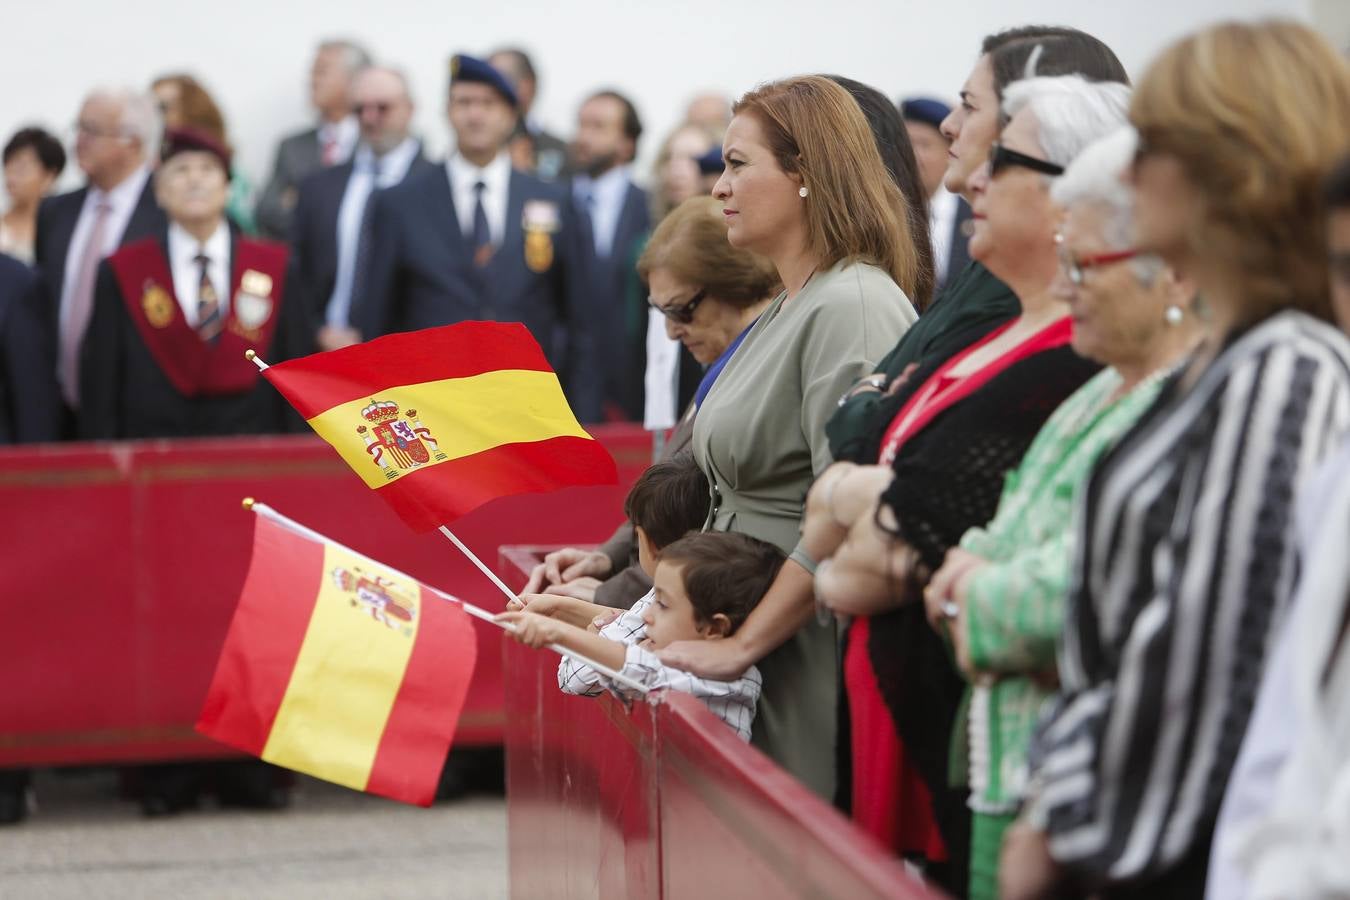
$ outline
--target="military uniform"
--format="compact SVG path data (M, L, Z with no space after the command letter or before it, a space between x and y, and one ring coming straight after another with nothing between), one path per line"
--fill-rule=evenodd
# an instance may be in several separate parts
M597 361L598 316L594 299L594 254L584 225L566 189L517 170L503 170L504 219L491 247L477 243L472 226L466 234L465 222L475 210L457 204L453 172L463 161L454 158L446 165L411 176L400 184L371 196L370 207L372 241L366 273L353 298L351 322L366 337L474 320L514 321L524 323L545 351L579 420L586 422L600 419L603 374ZM514 106L515 96L500 74L480 60L456 56L451 78L493 85ZM504 149L484 173L503 163Z

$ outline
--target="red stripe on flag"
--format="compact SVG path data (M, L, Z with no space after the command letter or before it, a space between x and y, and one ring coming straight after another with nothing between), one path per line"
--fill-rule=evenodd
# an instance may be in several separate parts
M272 365L263 373L307 421L335 406L400 386L471 376L499 370L552 371L543 352L526 327L520 323L468 322L385 336L364 343Z
M419 613L422 617L402 683L393 705L365 788L369 792L426 806L433 802L440 774L463 707L476 662L477 638L470 617L456 604L442 599L423 589L421 595Z
M546 492L569 486L612 484L618 480L614 460L598 441L571 436L563 436L536 442L504 444L482 452L421 469L377 490L409 527L418 532L431 531L464 515L483 504L503 496L525 493Z
M324 547L257 514L252 558L244 587L196 728L205 736L260 757L287 688L310 623L323 575Z

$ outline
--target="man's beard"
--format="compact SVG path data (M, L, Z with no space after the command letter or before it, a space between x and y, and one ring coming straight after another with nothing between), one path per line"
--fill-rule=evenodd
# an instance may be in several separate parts
M610 153L598 156L588 161L576 160L576 167L590 177L595 178L614 168L618 163L618 153Z

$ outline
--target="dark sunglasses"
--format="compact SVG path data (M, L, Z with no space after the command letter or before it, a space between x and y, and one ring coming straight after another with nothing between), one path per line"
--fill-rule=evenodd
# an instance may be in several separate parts
M363 115L366 110L370 110L375 112L382 116L387 115L392 108L393 104L388 102L373 102L364 104L360 103L353 104L352 109L352 113L359 118Z
M677 323L687 325L692 322L697 306L706 298L707 288L699 290L688 302L681 305L662 306L652 297L647 298L649 306L661 313L667 318Z
M989 156L990 174L991 178L998 176L1000 172L1011 166L1021 167L1047 175L1054 176L1063 175L1064 167L1048 161L1040 159L1009 149L1000 142L992 143Z

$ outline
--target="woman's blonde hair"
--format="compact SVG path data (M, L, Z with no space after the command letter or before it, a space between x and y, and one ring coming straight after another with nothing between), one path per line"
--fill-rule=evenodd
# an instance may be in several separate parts
M735 115L754 115L764 131L765 141L783 172L800 176L810 195L805 199L808 249L819 257L821 268L830 268L842 260L868 262L887 271L909 298L917 297L919 261L910 227L907 201L886 170L867 121L854 98L842 87L822 76L802 76L769 83L743 96L734 106Z
M775 295L782 289L774 264L760 255L732 246L727 239L727 228L721 202L709 196L697 196L684 201L663 219L652 234L637 264L637 272L645 282L653 270L664 269L679 281L705 289L710 298L742 309Z
M1129 116L1140 135L1142 152L1175 156L1203 198L1202 222L1189 238L1193 252L1221 260L1242 276L1242 320L1254 322L1290 306L1330 321L1322 183L1350 145L1350 67L1325 40L1305 26L1287 20L1258 23L1228 23L1204 30L1175 43L1150 66L1134 92Z

